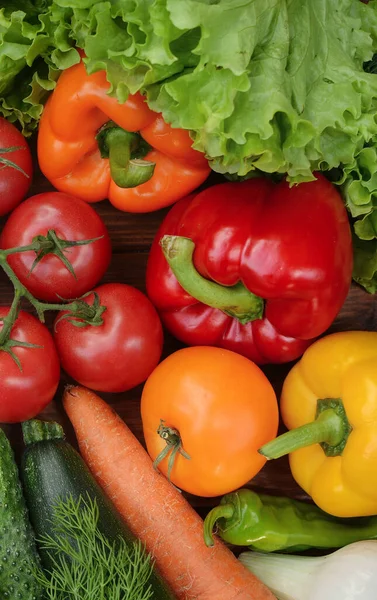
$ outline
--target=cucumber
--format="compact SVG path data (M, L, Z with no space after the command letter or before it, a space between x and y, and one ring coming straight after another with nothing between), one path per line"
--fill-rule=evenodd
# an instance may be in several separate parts
M42 591L34 577L33 572L40 567L34 536L29 519L19 477L18 470L10 443L3 430L0 427L0 596L1 600L39 600L42 596Z
M46 422L31 420L22 424L25 447L21 464L21 472L26 500L29 510L31 522L35 531L37 540L47 535L54 536L53 521L54 507L58 501L65 501L70 497L77 501L88 496L97 503L99 514L98 527L111 543L121 537L129 544L134 544L136 538L121 517L113 504L96 481L79 453L64 438L64 432L61 426L54 422ZM175 596L171 592L155 568L148 582L152 587L154 600L174 600ZM53 567L52 556L39 547L42 564L49 569Z

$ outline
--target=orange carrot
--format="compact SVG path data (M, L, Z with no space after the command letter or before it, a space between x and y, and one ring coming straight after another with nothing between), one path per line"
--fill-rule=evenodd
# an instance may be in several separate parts
M205 545L203 538L203 521L177 489L161 474L154 469L150 457L120 417L101 398L87 388L68 386L65 391L63 399L65 409L75 431L81 453L98 482L114 503L120 513L136 536L141 539L154 557L161 574L170 585L179 600L274 600L272 593L236 559L220 540L216 540L215 545L210 548Z

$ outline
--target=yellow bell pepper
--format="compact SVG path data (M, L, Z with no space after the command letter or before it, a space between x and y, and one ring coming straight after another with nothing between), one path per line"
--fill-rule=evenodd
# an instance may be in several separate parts
M301 359L290 371L284 382L280 404L282 418L289 431L262 447L259 451L269 460L290 453L289 460L292 474L297 483L307 492L321 509L335 516L342 517L368 516L377 513L377 332L352 331L332 334L320 339L307 349Z

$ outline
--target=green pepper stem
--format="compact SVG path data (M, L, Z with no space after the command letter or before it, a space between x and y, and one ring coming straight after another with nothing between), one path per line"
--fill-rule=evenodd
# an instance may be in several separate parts
M194 242L189 238L178 236L164 235L160 241L160 245L167 261L173 273L184 290L197 300L213 308L217 308L228 315L238 319L240 323L245 324L256 319L262 318L264 307L263 299L253 294L240 282L232 286L223 286L213 281L208 280L200 275L193 264Z
M153 175L155 167L155 163L139 158L131 158L131 154L137 143L139 135L135 133L131 133L117 127L107 128L106 137L106 143L108 150L111 176L114 182L121 188L131 188L136 187L148 181Z
M204 521L204 526L203 531L204 539L206 546L210 547L214 545L213 531L218 520L223 518L228 519L232 518L234 515L234 507L230 504L223 504L215 507L208 513Z
M351 429L345 414L344 408L340 400L327 399L318 401L320 411L315 421L289 431L264 445L258 452L268 459L266 460L276 459L302 448L318 443L321 444L325 452L329 456L335 456L341 454L344 448Z

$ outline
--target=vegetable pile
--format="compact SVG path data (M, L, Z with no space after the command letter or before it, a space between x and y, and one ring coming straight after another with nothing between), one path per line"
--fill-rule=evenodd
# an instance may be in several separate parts
M131 3L66 0L26 0L17 11L11 1L1 10L0 49L0 68L6 72L0 89L2 114L14 120L19 119L25 131L35 128L42 112L42 105L57 79L59 72L79 62L77 47L85 50L85 64L89 73L105 70L112 94L122 103L131 94L142 91L151 109L161 113L172 126L189 130L197 150L204 153L215 171L243 176L259 171L287 175L290 182L311 181L315 170L326 171L330 178L342 185L345 202L355 222L355 279L372 292L376 291L377 249L375 213L377 140L377 84L374 69L377 46L377 25L376 0L366 3L353 0L316 0L310 3L293 0L244 1L224 0L215 3L195 0L171 0Z
M7 306L0 306L0 597L9 600L200 600L259 600L374 599L377 528L376 464L377 333L372 316L361 331L341 325L353 279L366 289L358 291L361 302L377 291L377 0L215 0L8 0L0 10L0 275L13 294ZM137 287L129 284L138 247L123 253L116 282L111 279L112 231L129 227L129 214L154 212L155 237L145 256L145 272ZM289 477L306 495L306 501L263 493L267 461L289 455ZM127 401L129 389L137 401L138 440L128 426L129 408L112 409L108 402ZM196 512L186 497L187 493L205 499ZM173 352L164 344L166 332L175 343ZM21 424L22 448L14 424ZM69 383L61 390L62 369ZM97 203L105 201L113 205L98 210ZM266 367L285 363L285 371Z

